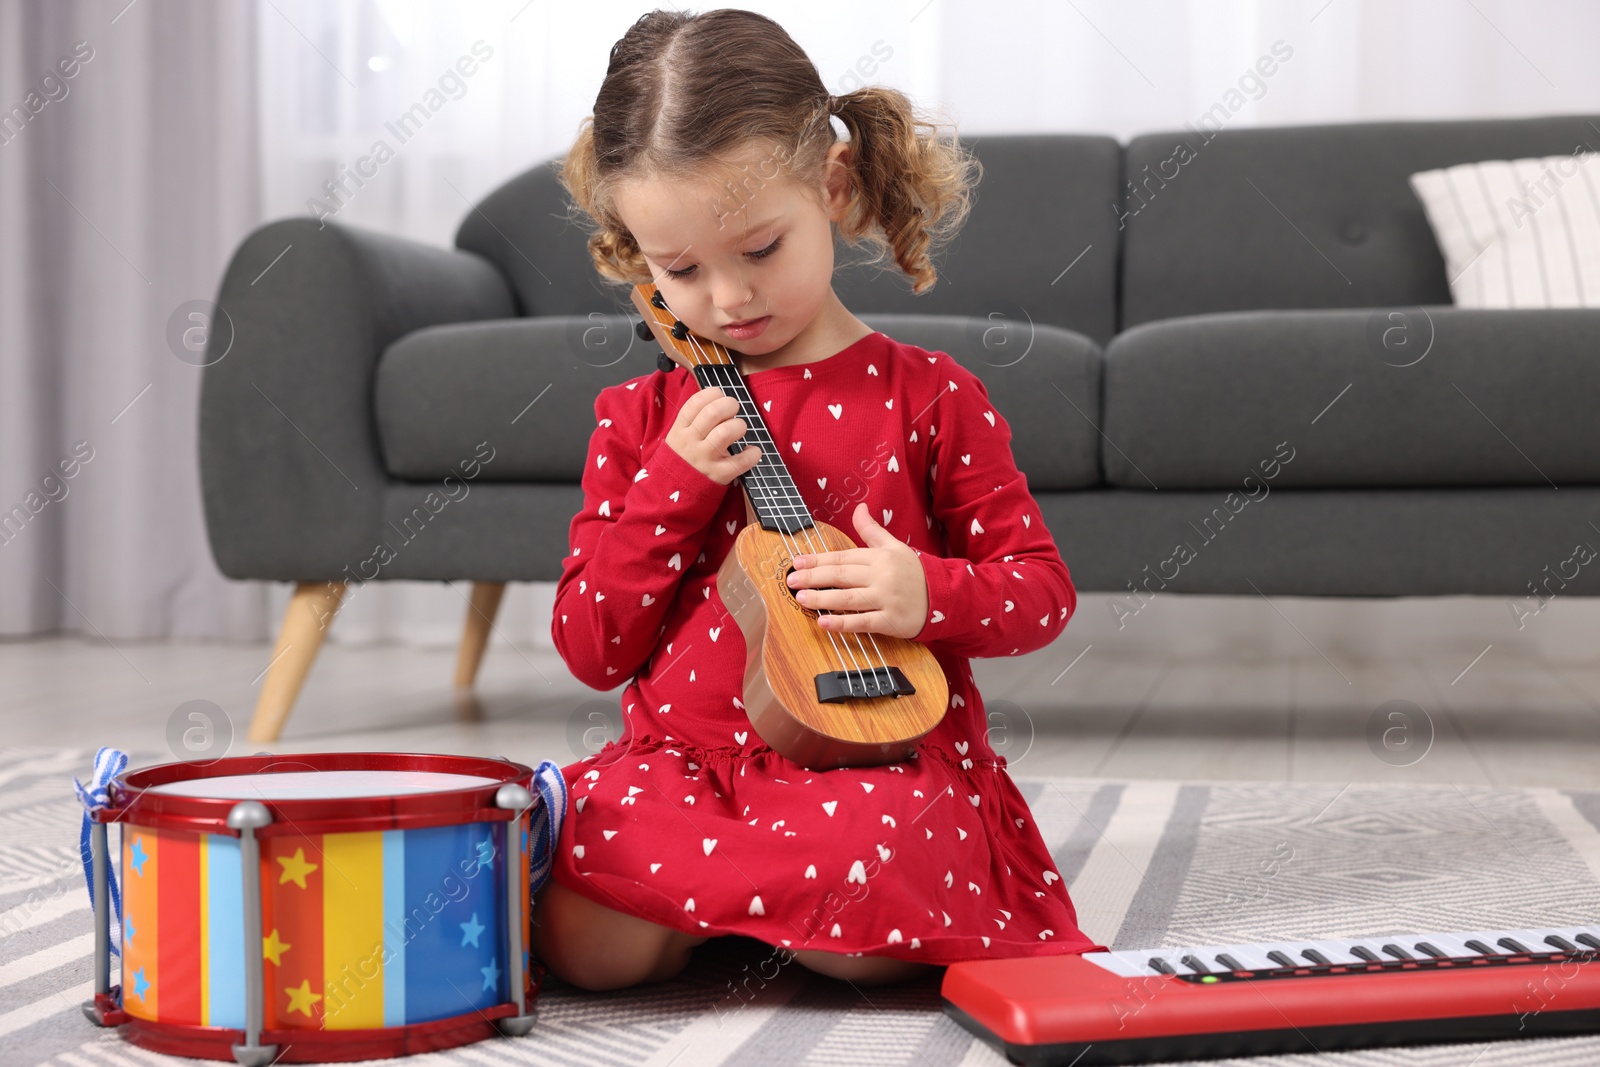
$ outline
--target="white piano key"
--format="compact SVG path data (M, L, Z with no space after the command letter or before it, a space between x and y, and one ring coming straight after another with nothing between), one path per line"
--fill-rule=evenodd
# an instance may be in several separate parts
M1515 933L1514 931L1500 930L1477 930L1460 935L1463 941L1472 940L1477 940L1489 948L1492 955L1509 955L1513 954L1510 950L1498 944L1499 938Z
M1186 946L1164 950L1162 954L1180 975L1212 973L1226 969L1215 962L1211 946ZM1192 957L1203 965L1203 969L1197 969L1184 962L1186 957Z
M1497 943L1500 938L1508 937L1522 944L1533 953L1540 953L1557 951L1555 947L1545 943L1545 938L1551 934L1562 932L1554 928L1529 928L1527 929L1511 929L1499 931L1492 944ZM1503 950L1505 946L1498 946Z
M1353 950L1358 947L1366 949L1380 962L1394 959L1383 952L1383 945L1395 942L1390 937L1347 939L1344 943L1347 949ZM1358 956L1357 961L1370 963L1374 961L1361 961Z
M1328 940L1301 942L1296 955L1298 959L1305 960L1304 952L1308 949L1314 949L1320 952L1333 964L1357 964L1365 962L1349 952L1347 942Z
M1578 934L1585 934L1600 942L1600 926L1585 926L1587 927L1572 928L1572 933L1566 935L1582 948L1586 948L1597 951L1600 951L1591 945L1586 945L1582 942L1577 940Z
M1474 936L1472 932L1458 932L1456 933L1438 933L1418 935L1407 947L1413 947L1416 943L1425 942L1432 944L1451 957L1472 957L1480 954L1463 943ZM1420 956L1421 951L1416 950Z
M1255 946L1264 958L1267 953L1275 951L1282 952L1290 958L1293 966L1311 966L1311 964L1300 956L1300 949L1306 943L1294 942L1263 942ZM1269 961L1273 967L1282 966L1274 961Z
M1174 970L1181 970L1174 960L1169 959L1169 950L1163 949L1129 950L1117 953L1118 956L1123 957L1138 976L1155 976L1164 973L1150 964L1152 959L1164 959L1173 965Z
M1093 952L1083 954L1084 959L1122 977L1139 977L1151 972L1142 961L1136 962L1133 958L1139 953L1115 952Z
M1212 958L1225 953L1234 957L1248 970L1266 970L1277 969L1280 965L1266 957L1267 947L1259 943L1220 945L1211 953Z

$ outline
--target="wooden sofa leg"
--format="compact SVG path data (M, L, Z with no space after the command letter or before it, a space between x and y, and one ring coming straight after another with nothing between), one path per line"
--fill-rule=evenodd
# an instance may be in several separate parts
M459 652L454 685L458 690L471 688L474 684L506 587L505 582L474 582Z
M297 584L284 616L273 658L268 668L248 735L250 742L272 742L278 739L342 600L347 585L342 581L305 581Z

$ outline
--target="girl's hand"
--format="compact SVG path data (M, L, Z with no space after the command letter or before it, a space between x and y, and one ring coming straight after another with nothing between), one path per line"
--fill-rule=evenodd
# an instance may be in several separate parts
M756 465L761 457L761 448L751 443L736 455L729 453L728 448L743 435L749 426L738 416L741 406L737 398L725 394L718 386L708 386L691 395L685 402L664 440L682 458L717 483L725 486Z
M817 624L827 631L874 632L910 639L922 630L928 613L927 582L916 551L875 522L863 501L851 515L854 527L868 547L793 557L788 583L802 606L820 611L850 611L858 614L818 615Z

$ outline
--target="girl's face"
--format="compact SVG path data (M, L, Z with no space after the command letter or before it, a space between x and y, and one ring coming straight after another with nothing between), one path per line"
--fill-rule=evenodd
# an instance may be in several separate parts
M618 187L616 209L642 250L654 280L675 313L694 333L748 355L767 355L785 346L815 321L833 297L834 239L830 223L841 217L850 195L841 157L849 145L838 142L828 152L825 183L812 193L780 173L775 157L756 153L745 156L739 178L731 184L677 184L659 180L637 181ZM762 319L759 333L730 332L728 326Z

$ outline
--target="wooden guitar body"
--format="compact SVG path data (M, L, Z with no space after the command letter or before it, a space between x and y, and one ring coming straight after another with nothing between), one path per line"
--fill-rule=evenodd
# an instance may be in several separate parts
M821 629L816 610L799 605L786 583L793 555L859 548L843 531L812 519L727 348L694 335L674 315L654 284L634 287L632 298L644 319L642 323L674 361L691 370L702 386L716 385L738 400L748 431L728 449L736 455L751 440L764 447L757 465L741 477L748 520L718 571L717 591L745 637L747 656L742 698L753 729L774 751L811 770L878 765L906 760L943 718L950 698L942 667L927 646L908 637Z
M942 719L948 704L948 685L941 666L924 644L907 638L821 630L815 611L799 605L786 583L794 539L751 522L742 529L717 574L717 591L745 637L747 656L742 698L753 729L771 748L811 770L892 763L908 758L920 742ZM815 680L817 676L864 663L865 657L897 666L916 691L910 694L821 702ZM803 552L844 550L858 547L843 531L818 521L796 545Z

